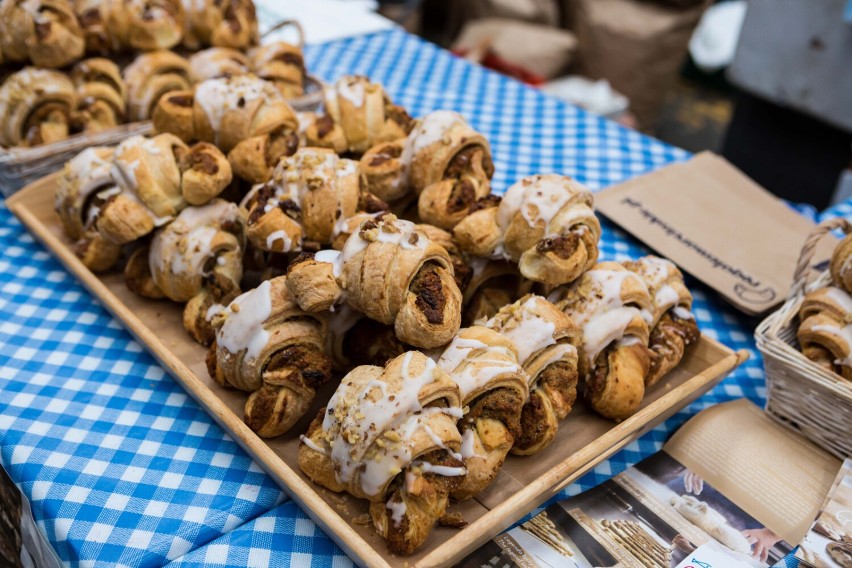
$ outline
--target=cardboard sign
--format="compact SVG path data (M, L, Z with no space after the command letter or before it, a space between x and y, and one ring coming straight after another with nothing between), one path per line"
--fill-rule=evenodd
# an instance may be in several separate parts
M607 189L595 195L595 202L598 210L663 256L672 260L684 270L720 293L739 310L751 315L760 314L785 301L802 246L815 227L811 221L798 214L722 158L711 153L702 153L683 163L674 164ZM814 258L814 264L829 258L837 239L828 235L822 241Z

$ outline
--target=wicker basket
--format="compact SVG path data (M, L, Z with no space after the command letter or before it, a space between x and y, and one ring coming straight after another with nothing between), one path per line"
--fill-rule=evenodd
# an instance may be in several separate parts
M801 254L790 293L784 305L764 320L756 329L755 339L764 359L767 387L767 411L770 416L798 431L823 448L842 459L852 455L852 438L848 429L852 421L852 383L812 362L800 352L797 338L798 316L806 291L827 285L832 281L827 269L809 282L811 263L818 241L832 230L840 229L847 233L852 232L852 226L842 218L823 222L806 242Z

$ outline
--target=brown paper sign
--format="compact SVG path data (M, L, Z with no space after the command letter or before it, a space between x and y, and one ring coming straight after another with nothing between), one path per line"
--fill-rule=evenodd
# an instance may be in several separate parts
M787 296L801 249L814 224L788 207L721 157L705 152L684 163L674 164L607 189L595 195L596 208L606 216L662 255L669 258L686 271L721 294L737 308L750 315L760 314L781 303ZM823 240L814 261L827 260L837 239L829 237Z

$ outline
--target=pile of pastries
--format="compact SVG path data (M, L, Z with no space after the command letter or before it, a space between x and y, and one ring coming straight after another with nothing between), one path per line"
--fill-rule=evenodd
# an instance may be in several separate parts
M183 324L193 339L210 347L206 365L215 382L247 392L244 420L261 437L277 436L292 429L317 402L325 403L301 439L298 460L304 473L321 486L369 500L372 522L394 553L408 554L420 546L437 523L460 523L446 512L449 501L473 498L493 481L509 452L524 457L545 450L579 397L600 416L623 421L639 408L646 389L675 367L699 334L681 271L669 261L650 256L627 262L598 262L601 228L590 191L574 180L553 173L519 179L501 197L490 192L494 169L489 142L457 113L439 110L414 120L377 85L363 77L345 76L325 91L324 113L296 115L275 87L249 75L208 80L160 99L153 113L158 136L129 138L116 148L91 148L69 161L59 181L55 206L76 254L92 271L122 268L129 289L143 296L183 303ZM321 385L340 380L330 400L316 402Z
M301 48L284 42L259 45L258 27L252 0L153 0L142 2L131 0L0 0L0 64L4 64L0 89L0 147L34 146L59 141L73 134L98 132L125 123L149 119L159 99L167 92L191 89L193 85L209 78L249 74L271 81L288 100L304 94L305 68Z
M846 380L852 381L852 234L844 238L835 248L830 263L831 284L809 291L805 296L799 311L799 325L797 336L803 354L822 368L834 373Z

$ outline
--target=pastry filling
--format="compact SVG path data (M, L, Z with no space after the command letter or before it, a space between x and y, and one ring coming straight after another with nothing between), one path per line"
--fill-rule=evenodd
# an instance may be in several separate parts
M479 199L474 203L471 206L469 210L469 214L472 214L480 210L488 209L498 207L502 200L501 196L494 194L489 194Z
M536 248L536 252L543 253L551 252L559 258L565 260L571 258L576 252L580 245L580 236L576 233L572 232L562 236L544 238L537 243Z
M443 323L446 304L446 296L438 270L443 269L435 264L430 264L423 267L415 277L410 287L411 292L415 294L417 298L415 304L430 324L439 325Z

